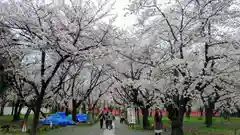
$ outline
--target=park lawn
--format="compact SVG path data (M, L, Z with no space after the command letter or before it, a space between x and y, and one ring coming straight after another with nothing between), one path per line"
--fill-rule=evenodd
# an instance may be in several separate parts
M191 117L190 119L186 118L184 118L184 131L186 135L191 135L194 133L192 132L197 132L202 135L211 135L209 134L216 135L232 135L234 131L240 127L240 118L230 118L230 122L219 117L214 117L213 120L213 126L209 128L203 125L204 121L204 116L202 120L199 120L199 117ZM165 116L164 116L162 120L163 122L164 128L169 130L171 127L171 123L169 119ZM136 125L135 124L134 129L139 130L143 130L142 127L142 119L140 119L140 125ZM149 130L153 130L154 126L153 128L154 124L153 117L149 117L149 120L151 127Z
M0 127L2 126L11 124L12 125L17 125L18 127L16 131L9 131L8 133L16 135L27 135L27 133L22 133L21 130L23 122L22 120L14 122L12 122L12 117L14 117L10 115L6 115L4 116L0 116ZM49 125L44 125L39 129L40 133L40 134L44 134L44 132L51 130L53 130L51 129L50 129ZM32 124L33 114L30 114L28 118L27 127L28 131L30 129ZM89 122L77 124L77 126L91 126L97 123L98 121L99 120L95 120L91 123L87 123ZM64 126L53 126L53 129L54 129L60 128ZM23 116L25 115L20 115L21 118L25 117ZM3 132L5 131L0 131L0 133Z
M12 116L8 115L4 116L0 116L0 126L6 125L6 124L10 123L11 119L12 121Z
M21 120L14 122L12 122L12 117L14 116L8 115L3 115L5 116L0 116L0 127L2 126L11 124L12 125L16 125L18 128L14 131L10 131L6 133L8 133L16 135L27 135L27 133L23 133L21 132L23 121ZM27 128L28 130L30 129L32 124L30 123L32 123L33 115L31 115L33 114L29 115L27 124ZM40 133L50 130L49 129L49 125L44 125L39 129ZM20 115L21 118L25 117L23 116L25 115ZM0 131L0 133L3 132L3 133L7 131ZM54 126L54 129L59 127Z
M18 124L16 125L22 124L23 121L21 120L16 122L12 122L13 116L9 115L3 115L5 116L0 116L0 126L6 125L11 123L12 124ZM32 121L33 115L29 115L29 116L27 124L30 125L31 125ZM20 115L21 118L23 118L23 115Z
M0 116L0 127L6 125L13 124L11 125L15 125L20 128L19 129L19 130L14 131L10 131L7 133L11 133L15 135L26 135L20 132L22 130L20 130L22 125L22 121L20 121L12 122L12 117L14 117L10 115L6 115L4 116ZM6 132L4 131L0 131L1 132Z

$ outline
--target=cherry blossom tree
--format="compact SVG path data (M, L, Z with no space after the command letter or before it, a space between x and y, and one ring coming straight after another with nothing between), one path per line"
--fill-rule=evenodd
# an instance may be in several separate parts
M13 98L14 96L9 89L8 91L6 91L2 94L0 96L0 116L3 116L4 114L4 109L6 104L10 102Z
M187 103L207 91L213 91L215 100L219 97L218 91L227 95L235 90L222 87L222 82L218 79L225 75L220 72L226 64L235 63L234 66L235 69L239 58L236 52L240 50L233 47L239 42L237 41L233 41L229 36L223 35L221 30L217 29L226 25L226 22L234 20L237 17L232 14L236 14L236 10L231 10L232 5L237 6L234 0L224 1L197 1L193 0L185 1L180 0L169 3L168 7L163 8L159 1L155 0L154 1L146 0L142 1L136 0L129 5L129 12L138 14L139 18L139 26L145 35L150 34L152 36L148 36L150 44L152 42L153 46L157 46L168 49L167 54L168 62L154 65L159 68L157 72L159 78L156 83L163 81L165 85L163 85L157 90L159 91L166 108L169 113L169 118L172 122L172 134L183 134L182 128L183 118ZM209 104L207 106L209 114L211 115L213 106ZM226 67L229 74L232 69ZM221 50L222 54L215 50ZM225 20L220 19L223 16ZM230 53L230 57L226 55ZM224 47L229 46L227 49ZM234 16L229 16L231 14Z
M113 95L113 100L118 104L126 106L134 105L137 113L138 123L139 121L139 107L143 114L143 124L144 128L148 128L148 120L149 108L153 106L156 102L158 97L155 95L155 91L153 85L151 81L152 77L152 67L148 65L153 65L150 54L150 48L137 46L136 44L142 44L137 42L134 38L130 39L125 38L125 46L115 52L113 59L116 60L108 64L111 72L111 76L116 80L114 87L116 87L111 91Z
M93 120L95 117L95 113L99 113L97 112L95 112L95 110L102 98L106 93L109 93L112 88L112 87L114 83L110 78L108 78L110 79L105 82L101 84L97 87L94 89L97 89L93 91L95 92L92 92L91 96L89 97L91 97L89 105L90 104L91 104L91 108Z
M25 56L26 60L35 57L37 62L29 65L25 62L24 64L25 69L16 70L15 74L31 87L32 91L34 91L35 107L34 105L35 110L31 132L32 135L36 135L36 128L39 120L39 115L46 93L52 92L50 86L61 66L64 62L73 60L74 59L86 61L86 59L90 60L93 58L92 54L97 53L102 54L98 51L105 51L105 47L108 47L112 45L114 41L114 30L111 26L111 20L109 24L101 22L102 19L107 16L112 6L112 2L103 1L96 3L89 1L80 5L82 8L71 5L64 4L61 7L50 4L37 4L32 1L9 1L0 13L3 15L1 26L10 29L14 32L14 35L17 40L14 44L14 48L9 53L13 55Z

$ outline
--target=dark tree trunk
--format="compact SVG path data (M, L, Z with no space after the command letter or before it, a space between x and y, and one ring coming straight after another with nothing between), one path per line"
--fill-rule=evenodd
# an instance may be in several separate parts
M51 111L52 113L56 113L57 111L57 106L53 106L55 107L52 107Z
M171 121L171 126L172 130L171 135L184 135L183 128L183 124L184 114L186 111L186 107L187 103L189 100L190 99L186 99L182 96L180 100L178 96L176 97L175 97L174 101L178 106L176 109L175 105L170 105L166 107L168 113L168 117Z
M183 128L183 123L184 113L184 109L179 108L181 109L177 110L179 109L172 109L171 115L173 115L171 119L171 126L172 130L171 135L184 135Z
M46 118L45 112L44 114L41 110L40 113L41 113L42 117Z
M86 104L84 102L82 105L82 113L85 114L86 114Z
M77 104L75 99L72 99L72 119L75 123L76 121L77 107Z
M92 121L95 121L95 107L93 107L91 108L92 116Z
M38 121L39 123L39 118L41 110L41 106L43 101L44 92L43 91L36 101L34 114L31 130L31 135L36 135L37 131Z
M212 125L212 121L213 115L214 111L213 113L215 103L210 101L209 100L208 106L205 106L205 114L206 112L205 120L205 124L207 127L211 127Z
M14 107L13 121L21 120L20 119L20 115L18 115L18 111L20 104L20 100L18 99Z
M134 108L136 109L137 119L137 124L140 124L140 120L139 109L138 108Z
M13 100L12 105L11 116L15 115L14 114L15 102Z
M66 106L65 111L66 116L70 115L69 114L69 111L68 106Z
M124 108L124 112L125 124L128 124L127 115L127 110L125 106Z
M24 121L27 122L28 121L28 117L30 114L32 109L30 108L28 108L24 116Z
M190 118L191 110L191 106L188 106L187 109L186 116L189 120Z
M200 120L202 120L203 116L203 108L201 106L199 110L200 110Z
M149 123L148 118L149 112L149 108L143 107L145 108L141 108L141 109L143 116L143 128L145 129L149 128Z
M237 116L240 117L240 108L237 108Z
M96 99L92 106L92 115L94 121L95 119L95 110L98 102L100 98L99 96L97 100ZM99 107L96 113L97 113L98 116L99 111L98 113Z
M6 103L2 103L1 106L0 112L0 116L3 116L4 114L4 110Z
M17 112L17 116L20 120L21 111L23 107L23 104L20 104Z

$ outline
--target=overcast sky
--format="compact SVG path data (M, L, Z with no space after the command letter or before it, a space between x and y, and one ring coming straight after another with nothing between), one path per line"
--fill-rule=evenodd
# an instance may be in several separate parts
M129 0L116 0L116 3L114 7L116 9L114 10L118 15L118 17L115 23L115 25L119 26L120 27L126 28L131 26L135 22L136 18L134 15L124 17L124 16L126 12L125 10L124 12L124 8L126 8L129 2Z
M116 0L116 3L115 3L113 12L117 14L118 14L118 16L115 22L114 23L116 26L127 29L128 28L130 28L136 21L136 16L134 15L127 15L125 18L124 16L126 12L124 9L125 8L126 8L129 3L130 0ZM54 3L59 3L57 4L64 2L64 3L68 3L71 1L67 0L35 0L41 3L43 2L45 3L49 3L53 2ZM165 3L167 1L172 1L170 0L156 0L161 3ZM75 1L79 2L81 0L72 0ZM7 0L0 0L1 1L9 1ZM111 1L113 0L109 0Z
M117 14L118 14L118 16L115 22L114 23L115 25L126 29L131 27L136 21L136 16L134 15L130 15L124 16L126 12L127 11L123 9L126 8L129 3L130 0L116 0L116 3L115 3L113 12ZM158 2L163 4L164 5L163 3L167 3L165 2L170 1L172 0L157 0ZM61 0L44 0L47 1L53 1L59 3ZM63 0L64 1L66 2L64 3L68 3L69 1L70 0ZM81 0L77 0L75 1L79 1ZM109 0L111 1L113 0Z

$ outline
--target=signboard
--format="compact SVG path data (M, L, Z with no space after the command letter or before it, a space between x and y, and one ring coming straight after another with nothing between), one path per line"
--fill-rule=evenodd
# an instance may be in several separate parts
M134 108L127 108L127 119L129 124L135 124L136 123L135 110Z

